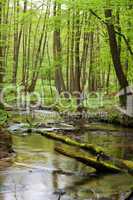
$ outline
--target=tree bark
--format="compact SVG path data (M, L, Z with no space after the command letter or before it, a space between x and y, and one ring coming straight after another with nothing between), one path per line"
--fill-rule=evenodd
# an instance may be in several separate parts
M65 148L61 146L62 147L55 147L55 150L59 153L63 155L67 156L71 158L73 158L78 161L86 165L95 169L96 169L97 172L102 173L119 173L123 171L123 170L118 167L114 166L116 165L106 163L106 162L97 161L97 158L93 157L89 157L88 155L77 150L71 150L67 148Z
M18 66L19 56L19 52L21 39L22 33L22 26L21 24L20 31L19 30L18 18L19 10L19 1L17 0L18 1L14 1L14 46L13 61L13 69L12 82L15 86L16 85L17 79Z
M2 2L0 2L0 27L1 25L0 34L0 93L3 87L4 75L5 68L4 61L5 58L4 57L4 47L3 34L2 30L3 24L3 12L4 6Z
M69 82L69 77L70 63L70 10L68 10L68 14L67 27L67 57L66 72L66 87L67 91L70 91Z
M62 56L61 40L60 27L58 27L61 22L59 18L60 14L61 14L61 5L59 2L58 5L55 1L54 6L54 16L57 17L58 15L58 19L59 19L57 25L55 22L55 29L53 35L53 53L55 69L55 84L56 88L60 95L61 92L66 90L65 87L66 89L63 77L62 68L62 60L61 56Z
M80 32L81 34L80 27L80 18L79 11L76 12L75 32L75 90L76 92L80 92L81 91L80 80L81 71L80 62Z
M89 76L88 81L89 91L93 90L92 89L91 83L92 81L91 82L92 75L93 71L92 73L93 68L92 64L93 66L93 52L94 40L93 42L94 38L94 34L91 30L90 37L90 52L89 59L90 57L89 64Z
M89 50L88 52L89 48L89 42L90 34L88 30L90 23L91 15L88 16L86 12L84 18L84 28L83 43L83 48L81 60L82 77L82 84L81 88L82 86L82 91L84 91L85 83L86 85L87 75L87 71L86 67L87 67L88 54ZM89 24L88 26L88 22L89 20Z
M119 48L116 38L116 34L114 26L112 23L112 10L110 9L106 9L105 11L105 15L107 23L106 24L109 37L109 41L111 53L114 66L117 77L119 82L120 88L121 89L125 89L129 86L128 81L126 78L126 77L123 71L123 67L122 67L120 55ZM122 106L126 107L126 94L120 97L120 102Z
M70 92L73 92L75 87L75 82L74 67L74 45L75 31L74 32L75 24L74 26L75 19L75 15L73 10L72 17L72 23L71 27L72 25L71 32L71 41L70 50L71 48L70 55Z
M109 88L110 78L111 68L111 64L109 63L107 75L106 86L106 90L107 96L109 93Z
M39 43L37 48L36 55L34 52L35 59L33 65L33 72L30 85L29 86L28 90L29 92L33 92L35 89L37 81L39 75L40 69L41 68L44 57L45 50L46 46L47 38L47 21L49 17L50 13L50 1L48 5L47 3L46 11L45 15L42 29L41 34L39 39ZM38 26L37 24L36 30L37 32ZM38 22L39 24L40 19L40 17Z

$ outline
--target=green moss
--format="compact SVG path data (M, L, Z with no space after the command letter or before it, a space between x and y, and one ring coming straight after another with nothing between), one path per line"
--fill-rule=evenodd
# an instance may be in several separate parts
M8 115L6 111L2 109L0 109L0 125L2 125L6 123L8 118Z
M117 173L122 172L122 170L116 166L112 164L109 164L105 162L101 162L97 161L97 160L95 156L94 158L89 156L85 153L81 152L80 151L76 149L77 150L73 150L69 148L63 148L65 147L61 145L57 147L55 147L55 149L56 151L61 154L67 156L71 158L73 158L82 163L97 170L98 172L107 173Z

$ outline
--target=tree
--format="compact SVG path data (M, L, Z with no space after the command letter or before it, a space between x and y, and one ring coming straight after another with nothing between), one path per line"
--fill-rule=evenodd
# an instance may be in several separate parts
M0 93L3 87L4 82L5 70L5 52L6 44L4 36L4 30L5 14L5 8L6 2L0 2L0 28L1 26L0 31Z
M61 16L61 4L55 2L54 5L54 10L55 24L53 36L53 53L55 69L55 85L58 92L61 93L63 91L65 91L65 85L62 72L62 66L61 68L62 62L62 58L61 60L62 55L61 48L61 44L60 27L60 21L61 23L59 16Z
M106 9L105 11L105 15L107 22L107 27L109 38L109 42L112 58L116 74L119 82L120 88L121 89L126 89L129 85L128 81L123 71L123 69L120 56L120 50L119 46L117 42L115 30L114 25L112 23L112 9ZM121 96L120 99L121 105L125 107L126 105L126 92L125 95Z

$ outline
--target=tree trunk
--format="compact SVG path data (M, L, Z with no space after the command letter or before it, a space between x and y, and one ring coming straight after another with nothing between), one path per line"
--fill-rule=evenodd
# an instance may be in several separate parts
M84 22L85 20L84 24L85 22L84 27L85 25L84 29L83 44L83 48L81 60L82 77L82 84L81 88L82 86L82 91L84 91L85 83L86 85L87 75L87 71L86 69L88 56L89 44L90 33L89 33L87 29L89 28L90 23L91 15L88 16L86 12L84 18ZM88 22L89 20L89 24L88 26Z
M70 63L70 10L68 10L68 14L67 29L67 57L66 72L66 87L67 91L70 91L69 82L69 77Z
M118 173L122 172L122 170L114 165L110 164L106 164L108 163L102 161L102 162L97 161L97 159L92 157L90 157L85 153L81 153L80 151L76 150L71 150L67 148L65 148L61 146L62 147L55 147L55 150L59 153L63 155L67 156L71 158L73 158L78 161L88 166L88 167L92 167L92 168L96 169L97 172L102 173Z
M15 0L14 5L14 46L13 61L13 69L12 82L15 86L16 85L17 79L18 64L19 58L19 52L21 39L22 31L22 26L21 24L20 31L19 30L18 18L19 10L19 1L17 0L17 3Z
M1 25L0 34L0 93L3 87L4 75L5 68L4 61L4 47L3 34L2 30L3 26L3 11L4 7L3 9L4 6L2 2L0 2L0 27Z
M112 10L110 9L106 9L105 11L105 15L107 23L106 22L108 34L109 36L109 41L111 53L114 66L117 77L119 82L120 88L121 89L127 89L125 88L129 86L129 85L125 75L123 71L123 70L120 57L119 47L116 39L116 35L114 25L112 23ZM126 94L122 96L121 95L120 100L121 106L126 107Z
M63 77L62 68L62 60L61 56L62 52L61 47L61 42L60 27L58 27L60 23L59 15L60 17L61 11L61 5L56 3L55 1L54 6L54 15L55 17L58 16L59 22L58 20L59 23L55 24L55 29L53 35L53 53L55 69L55 82L56 88L59 93L59 94L63 91L65 91L65 85Z
M80 77L81 73L80 69L81 71L80 64L80 20L79 11L76 12L75 32L75 90L76 92L80 92L81 91L80 82Z
M107 75L106 86L106 90L107 96L109 93L109 88L110 78L111 68L111 64L109 63Z
M28 37L27 32L27 24L23 26L23 31L22 29L23 37L23 44L22 42L23 48L23 59L22 74L22 83L25 88L25 78L26 74L27 62L27 41ZM23 11L25 15L27 11L27 2L28 4L27 0L24 0L24 8Z
M75 82L74 67L74 43L75 33L74 28L75 28L74 24L75 20L75 15L73 10L72 17L72 21L71 36L71 41L70 50L71 48L70 55L70 91L73 92L75 87Z
M92 64L93 66L93 49L94 43L93 45L94 41L93 42L94 38L94 34L92 31L90 34L90 52L89 59L90 57L89 65L90 63L89 68L89 76L88 80L89 84L88 82L89 90L90 92L92 89L91 83L92 81L91 82L92 75L93 71L92 73L93 68Z
M44 57L45 50L46 46L47 38L47 21L49 17L50 13L50 1L48 5L47 3L47 6L45 15L42 29L41 34L39 40L39 42L36 53L35 58L33 65L33 72L30 85L29 86L28 90L29 92L33 92L35 89L37 81L39 75L40 69L41 68ZM37 24L36 30L37 32L38 26ZM40 19L40 17L38 22L39 24Z

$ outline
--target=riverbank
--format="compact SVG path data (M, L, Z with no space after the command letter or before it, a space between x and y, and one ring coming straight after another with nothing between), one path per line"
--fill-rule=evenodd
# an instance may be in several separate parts
M10 134L5 130L1 127L0 128L0 159L6 158L10 156L13 150L12 149L12 139Z
M125 127L133 128L133 118L126 115L122 113L114 108L109 108L111 109L100 109L96 110L96 109L84 111L82 112L61 112L60 114L64 119L67 122L79 124L80 121L82 120L84 124L84 121L88 122L86 123L97 122L106 123L114 125L119 125Z
M8 131L4 127L6 124L8 118L8 114L7 113L4 109L0 109L0 159L6 158L10 156L13 151L12 146L12 138Z

